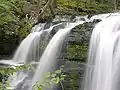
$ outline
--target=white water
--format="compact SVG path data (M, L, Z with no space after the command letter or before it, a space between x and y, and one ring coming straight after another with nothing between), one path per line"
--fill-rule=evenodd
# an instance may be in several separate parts
M46 29L43 31L44 28L43 28L45 24L41 24L37 26L36 26L32 29L32 33L31 33L23 40L15 53L13 57L13 61L17 63L30 63L31 61L35 62L35 61L39 60L40 56L40 46L41 48L40 44L41 36L44 32L45 30L47 33L47 34L45 38L47 38L44 40L47 40L51 30L56 26L60 25L61 23L54 25L47 29Z
M84 89L85 90L120 90L120 69L120 49L120 15L114 15L106 18L106 19L104 18L102 22L98 23L95 27L92 34L90 44L89 55L87 67L86 74Z
M36 28L33 28L34 32L30 33L21 43L16 52L13 58L12 63L10 61L4 60L0 62L1 63L7 65L11 65L13 66L18 65L22 65L18 63L31 64L32 64L36 66L38 64L33 63L36 62L40 59L41 47L43 51L43 48L46 46L42 47L40 46L44 46L39 43L44 40L44 42L47 42L49 35L52 29L56 26L60 25L61 23L57 24L56 24L52 26L50 26L50 28L43 30L44 25L41 26L41 28L39 24L37 28L37 25ZM11 88L17 88L23 90L24 90L24 87L29 86L29 84L32 82L28 82L34 77L30 75L34 75L34 72L25 71L21 72L22 71L18 72L16 72L18 73L14 76L9 77L9 80L11 83L10 82ZM45 36L47 37L43 37L46 39L42 39L42 34L43 36L45 32L46 33ZM23 83L23 84L21 87L20 84L21 84ZM40 32L37 32L38 31Z
M94 21L92 20L97 19L103 20L109 17L114 16L119 16L120 14L120 13L106 13L108 14L103 14L95 15L90 18L90 21Z
M28 35L27 38L24 39L18 48L13 58L13 61L17 63L27 63L31 61L31 60L36 61L37 57L38 59L39 53L39 43L40 37L42 33L42 31L38 32L35 32Z
M40 62L35 74L32 81L32 86L38 81L41 83L43 83L44 79L44 75L48 72L54 69L57 61L56 60L59 54L62 47L62 45L64 41L66 36L67 36L71 29L80 24L82 24L85 22L83 21L78 21L74 23L68 23L66 27L64 29L60 29L53 37L46 48L41 58L40 57Z
M36 25L32 28L31 32L41 32L39 31L44 30L44 27L46 23L41 23L43 24L39 23L41 24Z

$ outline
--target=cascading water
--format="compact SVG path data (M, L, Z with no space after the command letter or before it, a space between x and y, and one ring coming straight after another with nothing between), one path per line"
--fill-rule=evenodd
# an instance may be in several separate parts
M39 56L39 43L40 37L42 33L42 31L38 32L35 32L28 35L27 38L24 39L17 50L13 58L13 61L17 63L27 63L33 60L34 61L36 61ZM29 60L30 59L32 60Z
M47 40L51 30L56 26L61 24L57 24L52 26L48 29L43 30L45 29L44 28L45 24L41 24L37 26L36 26L32 29L32 33L31 33L22 41L15 54L13 57L13 61L17 63L28 63L29 61L29 64L32 60L34 62L38 60L39 60L40 56L40 48L41 46L40 45L41 35L44 34L45 30L47 33L47 34L44 40Z
M32 86L33 85L37 82L36 81L40 80L41 83L42 81L43 75L49 71L53 69L52 66L54 63L55 64L57 56L58 55L61 48L64 40L66 36L72 28L73 28L77 25L84 23L86 21L80 21L77 17L76 22L69 23L71 22L69 22L65 27L64 22L62 27L60 26L63 23L61 23L59 23L52 26L49 27L51 28L46 29L42 28L46 25L44 24L40 25L37 27L32 29L32 33L29 34L22 42L16 52L13 58L13 62L18 63L20 63L29 64L37 61L36 67L38 63L38 67L36 71L35 76L33 72L26 71L20 72L19 71L15 77L9 77L9 79L11 82L11 87L15 88L15 90L28 90L29 87L31 87L31 79L33 78ZM45 38L50 38L48 37L50 33L56 26L59 26L59 27L60 30L55 34L45 50L43 55L41 56L41 60L40 57L40 42L42 39L41 37L44 32L47 32L47 34ZM37 60L40 59L40 61L39 63ZM62 28L64 28L65 29L60 29ZM38 27L41 26L43 27ZM48 39L43 39L46 40ZM36 75L38 74L39 76ZM48 67L45 67L46 66ZM31 74L32 72L32 75ZM34 78L33 76L34 75Z
M85 22L83 21L78 21L74 23L68 23L66 27L64 29L60 29L53 37L46 48L41 58L40 57L40 62L37 69L32 81L32 87L38 80L41 84L43 82L44 76L45 74L55 68L56 62L57 62L56 59L58 56L60 49L61 51L61 47L63 43L63 40L64 42L66 36L70 31L71 29L80 24L82 24Z
M32 28L31 32L41 32L39 31L44 30L44 25L45 27L46 23L41 23L37 25L36 25Z
M60 29L53 37L47 46L47 47L40 59L40 49L39 50L40 44L40 38L42 41L41 35L42 37L43 33L47 31L47 34L45 38L50 38L48 37L51 31L55 27L61 24L61 23L56 24L47 29L44 29L45 24L40 24L32 29L32 33L27 36L28 37L24 39L20 45L14 56L13 61L14 62L19 63L23 63L27 64L32 62L36 62L36 66L38 65L37 69L36 70L35 75L33 71L31 76L31 72L27 71L23 72L19 72L18 71L17 76L11 78L11 86L15 87L15 90L27 90L33 88L30 86L33 86L38 80L39 82L40 80L41 84L44 78L44 75L48 72L49 72L56 68L56 66L55 68L57 62L56 60L59 55L61 49L65 39L67 35L70 31L71 29L80 24L82 24L88 20L85 15L85 17L76 17L73 21L75 22L65 22L67 23L65 27L61 27L64 29L58 28ZM40 60L38 63L39 58ZM31 84L32 81L32 85Z
M119 67L120 61L120 46L119 48L120 42L120 14L115 16L110 16L106 18L102 21L96 25L94 29L91 37L88 61L86 73L85 83L84 88L83 90L120 90L120 72L119 73L120 65Z
M13 58L13 61L11 62L17 63L30 64L36 62L38 62L39 58L40 60L40 55L42 51L41 50L45 49L43 48L45 47L45 44L43 45L40 44L44 44L40 42L42 41L42 42L46 43L49 37L49 35L52 29L57 26L61 25L61 23L57 24L56 24L47 29L42 28L44 27L39 27L40 26L42 25L38 25L38 27L36 25L36 29L34 28L32 29L32 33L29 34L22 42L16 52ZM15 87L17 89L15 90L19 89L24 90L24 87L27 87L25 86L30 84L28 82L32 79L34 72L24 71L22 72L17 72L17 75L14 77L15 76L9 77L9 79L11 83L11 87ZM42 34L45 37L43 38L42 39ZM22 87L22 85L19 84L21 84L24 83ZM43 24L42 26L44 26ZM37 32L38 31L40 32ZM43 46L44 46L44 47L42 47Z
M120 90L120 76L119 71L120 65L119 67L120 61L120 52L119 48L120 42L120 13L115 13L117 14L106 14L93 16L90 21L91 21L95 19L101 19L102 21L96 25L93 31L91 38L89 50L89 54L86 72L85 84L83 89L81 90ZM71 29L80 24L82 24L87 21L89 21L86 17L81 17L85 19L83 21L79 19L79 16L72 21L76 21L67 23L65 27L60 27L56 34L53 36L51 40L49 39L49 36L54 27L59 26L61 23L56 24L52 26L51 26L47 29L44 28L45 24L38 24L40 25L34 27L29 35L22 42L15 54L12 62L2 60L1 63L6 63L12 66L12 65L17 66L17 64L22 63L29 64L27 63L37 62L35 63L37 67L35 72L36 73L27 71L19 72L18 71L17 76L11 78L11 86L15 87L15 90L31 90L32 86L36 84L37 80L41 83L42 83L44 79L44 75L48 72L52 71L52 70L56 69L57 58L58 58L60 52L65 39ZM40 52L40 41L42 41L43 40L42 35L44 36L44 32L47 32L47 36L46 34L44 40L49 40L51 41L48 44L41 57ZM47 90L49 89L44 88Z

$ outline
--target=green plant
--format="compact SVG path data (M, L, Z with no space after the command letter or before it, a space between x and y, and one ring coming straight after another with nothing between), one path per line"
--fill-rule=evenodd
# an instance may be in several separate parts
M18 21L19 20L19 16L21 12L21 9L25 1L26 0L0 0L0 25L3 24L1 25L6 24L11 21Z
M1 76L0 85L0 90L10 90L6 88L10 87L10 85L8 84L10 84L8 80L8 77L13 75L17 75L16 74L17 71L21 71L28 70L28 71L33 70L33 67L30 65L22 65L18 66L14 66L4 67L0 67L0 78Z
M42 90L42 88L45 88L43 87L47 88L52 87L54 85L60 84L62 88L62 90L64 90L64 88L62 84L62 82L64 79L66 75L65 76L62 72L63 68L63 65L62 65L59 70L57 70L51 73L52 72L47 72L44 78L45 78L44 82L42 83L39 82L39 81L33 86L33 90Z
M25 0L0 0L0 52L1 50L0 54L2 55L11 54L12 51L13 53L13 51L17 46L19 42L29 34L32 26L31 25L27 20L26 18L26 14L23 12L23 8L25 4L25 2L28 2Z

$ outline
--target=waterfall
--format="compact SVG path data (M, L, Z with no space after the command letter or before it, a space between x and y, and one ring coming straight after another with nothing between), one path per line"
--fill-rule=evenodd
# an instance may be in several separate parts
M40 58L41 55L40 55L44 50L46 42L48 42L50 34L53 29L53 28L58 26L58 28L61 24L62 23L57 23L59 24L51 25L48 29L44 29L45 24L40 24L37 26L36 26L32 29L32 33L31 33L23 40L15 53L14 58L13 56L12 62L10 61L4 61L4 60L0 63L5 62L6 62L6 64L10 63L11 65L13 62L13 65L17 65L18 64L19 66L19 63L28 64L29 64L33 63L33 68L34 66L36 67L37 65L34 65L36 61L37 62L38 62ZM11 88L15 88L13 87L17 88L15 90L19 89L24 90L25 87L25 90L27 86L28 87L32 78L33 78L34 72L24 71L20 72L22 71L18 72L17 72L16 76L13 76L9 77L9 80L11 83L10 82ZM22 84L24 85L21 85Z
M41 50L40 52L41 43L40 45L40 40L43 40L42 36L45 32L47 32L45 36L44 37L45 39L44 40L47 40L51 30L56 26L60 25L61 23L54 25L47 29L44 29L45 24L38 24L37 26L33 27L32 32L33 33L31 33L23 40L15 53L13 57L13 61L17 63L26 63L24 64L29 63L33 61L34 62L38 60L39 60L40 56L40 54Z
M82 24L85 22L83 21L78 21L80 20L76 21L75 23L68 23L66 27L64 29L60 29L53 37L47 46L43 54L40 59L40 62L38 66L32 81L32 87L38 80L41 84L43 82L44 76L45 74L53 69L54 69L55 66L57 61L56 60L56 59L58 56L62 47L63 41L64 43L65 38L70 31L71 29L80 24Z
M85 81L84 88L83 90L120 90L120 70L119 72L120 66L120 46L119 48L120 42L120 14L115 15L111 16L110 16L106 18L102 19L102 21L97 24L93 30L90 42L89 53L88 61L87 65Z
M49 26L48 28L44 27L47 25L45 23L41 24L39 24L32 29L30 34L22 41L15 53L13 57L12 62L10 61L5 62L8 64L9 62L14 65L25 64L30 64L32 63L35 68L35 72L33 71L18 71L16 74L16 76L10 76L9 78L10 84L12 89L19 90L28 90L38 81L42 82L44 75L45 74L50 71L54 70L57 62L56 60L58 57L63 44L65 39L69 33L71 29L80 24L82 24L86 21L83 21L78 17L77 16L74 20L74 22L60 22L57 24L49 24ZM5 61L3 59L3 61L1 63Z
M28 71L26 70L17 72L15 78L14 76L10 76L9 78L11 87L15 90L33 90L30 88L35 85L38 80L41 83L43 83L45 78L44 79L44 75L48 72L51 72L55 70L58 62L58 58L61 52L61 50L65 40L66 40L67 36L73 28L80 24L82 24L85 22L91 22L95 20L96 19L101 19L102 21L97 24L93 30L90 41L89 50L88 61L86 65L86 70L84 84L84 88L81 90L120 90L120 76L119 71L120 65L120 46L119 48L120 42L120 14L118 13L111 13L107 14L104 14L92 16L90 20L85 17L77 17L73 19L75 20L69 21L70 20L65 21L57 22L59 24L55 24L56 22L53 25L52 23L48 25L50 27L46 28L46 23L39 24L32 28L31 33L23 40L13 56L12 60L5 60L0 61L0 63L7 65L14 66L16 66L26 64L32 64L34 68L35 66L35 71ZM44 90L49 90L45 88L44 88ZM50 88L50 90L53 89L54 88Z
M18 48L13 58L13 62L14 61L18 63L27 63L33 60L34 61L36 61L37 57L38 59L39 53L39 43L40 37L42 33L42 31L38 32L35 32L28 35L27 38L24 39ZM30 59L32 60L29 60Z

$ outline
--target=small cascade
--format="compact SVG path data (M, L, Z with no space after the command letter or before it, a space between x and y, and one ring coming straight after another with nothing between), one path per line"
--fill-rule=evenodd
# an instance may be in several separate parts
M56 60L59 54L61 49L62 49L62 45L66 37L70 31L71 29L80 24L82 24L86 21L80 21L80 19L77 19L79 20L75 20L77 21L73 23L67 23L67 24L64 29L60 29L53 37L47 46L42 56L41 56L39 64L33 78L32 82L32 86L35 85L35 84L38 80L41 84L43 82L44 78L44 76L46 73L51 71L54 70L57 62Z
M35 32L28 35L27 38L24 39L18 48L13 58L13 61L17 63L27 63L33 60L34 61L36 61L38 59L39 55L39 43L40 37L42 33L42 31L38 32Z
M36 25L36 29L34 28L32 29L32 33L31 33L22 41L15 54L12 60L13 64L14 66L14 64L17 65L17 64L19 65L20 63L27 64L32 64L34 67L35 65L34 69L37 66L37 63L34 62L38 62L38 61L40 58L49 40L51 32L53 29L54 28L58 26L58 28L61 24L62 23L57 23L59 24L52 25L48 28L46 29L45 30L43 26L46 26L41 24L42 26L43 27L39 27L40 25L39 23L38 28ZM18 72L17 72L16 76L13 76L9 77L9 81L11 82L10 85L11 83L11 88L15 88L15 90L21 89L22 90L26 89L26 87L28 87L32 78L33 78L34 72L24 71L20 72L22 71ZM1 63L5 61L3 59L3 61ZM9 60L8 62L10 62ZM40 32L37 32L38 31Z
M44 43L48 40L49 36L50 33L52 29L56 26L60 25L61 23L54 25L47 29L44 29L45 24L38 24L38 26L36 26L32 29L32 33L31 33L23 40L15 53L15 55L13 57L13 61L17 63L28 63L29 61L29 64L32 60L34 62L38 60L39 60L41 52L40 49L42 48L40 47L45 48L41 46L44 46L40 44L43 44L39 41L43 40L42 41L44 40ZM45 36L42 36L43 35Z
M46 23L41 23L37 25L36 25L32 28L31 32L41 32L39 31L44 30L44 25L45 27Z
M120 14L115 14L103 19L100 23L97 24L93 30L90 42L89 53L88 62L87 64L86 75L84 89L82 90L120 90L120 71L119 72L120 66L120 46L119 48L120 42Z

